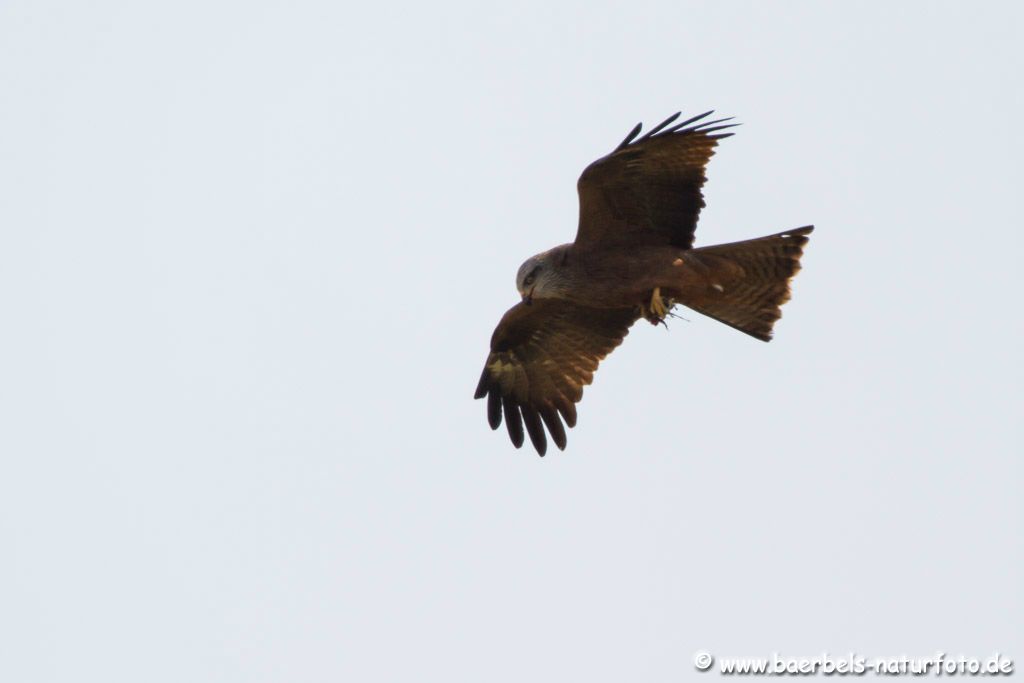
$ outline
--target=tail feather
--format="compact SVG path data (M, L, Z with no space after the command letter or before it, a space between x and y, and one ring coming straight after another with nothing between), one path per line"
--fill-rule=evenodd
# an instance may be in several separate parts
M789 281L800 269L800 258L813 226L805 227L751 240L699 248L688 252L698 268L705 271L707 279L707 293L690 301L679 302L697 311L763 341L770 341L774 324L781 316L780 306L790 299Z

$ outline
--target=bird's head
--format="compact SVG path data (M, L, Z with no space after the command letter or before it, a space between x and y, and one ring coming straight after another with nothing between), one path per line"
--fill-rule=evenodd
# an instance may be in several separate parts
M571 245L563 245L531 257L520 266L516 278L516 286L524 302L528 304L535 298L543 298L555 295L555 291L558 279L558 267L564 263L566 248Z

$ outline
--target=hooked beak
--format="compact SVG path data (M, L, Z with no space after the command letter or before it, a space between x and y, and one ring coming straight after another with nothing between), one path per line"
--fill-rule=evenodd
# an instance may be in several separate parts
M529 305L532 303L532 297L534 288L532 288L527 292L522 294L522 300L524 304Z

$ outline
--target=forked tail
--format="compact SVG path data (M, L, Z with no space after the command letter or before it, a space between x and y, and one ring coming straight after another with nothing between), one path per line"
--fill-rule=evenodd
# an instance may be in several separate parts
M780 307L790 298L789 281L800 269L800 258L813 226L804 227L756 239L695 249L688 253L692 264L708 278L706 294L680 303L763 341L771 340L773 324L781 317Z

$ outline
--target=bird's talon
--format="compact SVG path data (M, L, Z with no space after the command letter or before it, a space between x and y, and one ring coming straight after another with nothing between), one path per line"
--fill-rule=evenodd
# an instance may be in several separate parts
M667 312L660 290L660 287L656 287L653 291L649 306L650 312L649 320L654 324L663 323Z

